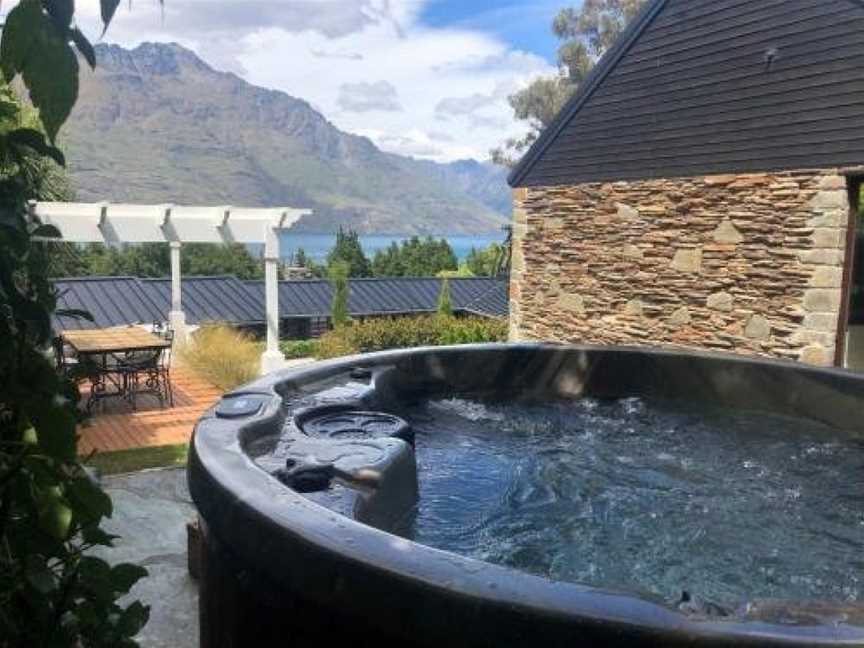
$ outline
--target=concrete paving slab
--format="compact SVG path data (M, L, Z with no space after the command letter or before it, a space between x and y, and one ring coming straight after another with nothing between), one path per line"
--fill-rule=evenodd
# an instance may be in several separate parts
M198 648L198 601L197 584L188 574L186 524L197 516L187 489L185 469L172 468L102 478L102 484L114 501L114 516L104 524L107 531L120 536L113 548L101 550L99 555L112 563L131 562L140 564L149 570L149 576L138 583L127 597L128 601L139 599L151 606L150 620L137 639L143 648Z

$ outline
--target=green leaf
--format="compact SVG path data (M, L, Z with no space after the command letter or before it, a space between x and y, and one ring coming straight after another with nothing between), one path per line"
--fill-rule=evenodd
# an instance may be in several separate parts
M31 234L32 237L37 238L62 238L62 234L56 226L48 224L44 224L37 227Z
M50 157L60 166L65 166L65 158L60 150L46 142L44 134L34 129L24 128L20 128L11 132L6 136L9 143L14 145L25 146L32 149L39 154Z
M69 115L78 95L78 60L68 42L58 34L57 30L48 18L44 16L35 35L38 54L27 57L21 72L33 103L39 110L40 118L51 142L55 141L60 128Z
M110 547L113 546L113 541L119 538L120 536L108 533L101 529L96 525L82 527L82 537L85 543Z
M113 567L111 571L111 580L113 591L120 594L125 594L141 579L148 575L148 571L144 567L129 563L122 563Z
M38 436L35 429L30 425L24 432L22 436L22 442L26 445L37 445L38 441Z
M74 12L74 0L43 0L43 5L61 34L68 32Z
M87 476L77 478L67 486L66 496L72 507L78 521L85 525L97 524L104 517L110 517L113 511L113 507L110 497L95 483Z
M118 624L118 629L123 637L135 637L146 624L149 619L150 610L149 606L145 606L139 601L135 601L125 609Z
M77 309L57 309L54 314L59 317L68 317L78 319L83 319L91 322L95 322L93 315L88 311Z
M21 321L25 322L29 330L32 331L37 339L47 339L50 333L51 327L51 322L47 311L41 305L34 301L27 300L23 300L16 305L16 315Z
M76 421L74 413L71 407L58 403L53 402L29 413L37 432L39 446L42 451L60 461L73 462L76 457Z
M112 20L117 8L120 4L120 0L100 0L102 21L104 26L102 35L104 36L105 33Z
M96 65L96 58L95 51L92 45L83 33L78 28L74 28L70 33L71 40L75 43L76 46L90 66L90 67L95 69Z
M79 563L79 573L81 581L84 586L92 596L91 599L97 599L100 601L108 601L113 600L112 592L111 571L111 567L104 560L91 556L83 556Z
M48 594L57 589L57 579L54 573L47 566L43 557L35 554L30 554L25 559L25 577L30 585L34 587L37 591L43 594Z
M42 490L39 495L38 514L41 529L58 540L67 540L73 516L71 508L63 501L59 488L55 487Z
M17 73L21 71L35 43L35 36L43 20L42 8L39 0L23 0L10 11L4 24L0 44L0 67L7 81L11 81Z

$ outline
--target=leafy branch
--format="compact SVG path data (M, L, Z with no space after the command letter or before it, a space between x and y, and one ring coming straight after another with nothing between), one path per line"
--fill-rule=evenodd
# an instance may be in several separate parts
M23 0L8 14L0 42L0 70L6 82L0 86L0 336L0 488L0 648L16 646L136 646L133 638L148 620L149 608L136 601L123 608L117 602L147 571L133 564L112 565L88 553L94 546L110 546L115 538L100 527L113 511L110 498L86 472L77 457L78 391L74 382L57 372L49 356L53 338L52 313L56 313L57 295L48 277L50 247L38 241L60 237L57 229L29 220L26 202L51 195L50 177L53 165L63 166L65 158L55 144L58 131L69 115L78 95L79 54L91 67L96 64L93 46L74 24L74 0ZM8 84L19 76L38 114L38 122L33 121ZM107 29L120 0L101 0L102 16Z

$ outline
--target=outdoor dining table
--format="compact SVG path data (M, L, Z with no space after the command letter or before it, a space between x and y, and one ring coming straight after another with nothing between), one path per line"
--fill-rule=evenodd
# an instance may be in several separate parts
M92 411L93 404L100 399L117 396L126 396L128 387L127 381L116 375L114 365L117 359L134 352L156 351L171 348L171 341L153 334L137 326L122 326L102 329L68 330L61 334L63 341L74 349L90 383L90 393L86 406L88 411ZM108 387L113 386L113 390Z

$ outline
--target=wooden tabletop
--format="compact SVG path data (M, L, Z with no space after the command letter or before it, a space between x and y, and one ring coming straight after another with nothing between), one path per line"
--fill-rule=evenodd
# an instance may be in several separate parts
M79 353L105 353L140 350L166 348L172 346L169 341L152 334L137 326L127 326L102 329L77 330L63 331L62 338Z

